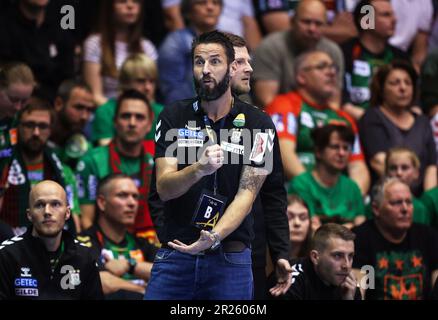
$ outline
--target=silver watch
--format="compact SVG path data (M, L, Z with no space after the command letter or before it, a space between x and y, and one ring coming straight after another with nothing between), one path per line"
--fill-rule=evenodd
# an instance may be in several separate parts
M220 246L221 242L220 238L218 233L212 230L207 231L213 236L215 240L211 247L210 246L210 250L215 250Z

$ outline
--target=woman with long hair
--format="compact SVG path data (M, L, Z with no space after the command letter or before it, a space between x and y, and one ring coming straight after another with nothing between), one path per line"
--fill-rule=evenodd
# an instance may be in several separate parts
M89 36L86 40L84 46L84 62L83 71L85 81L89 84L92 89L96 104L99 106L106 102L109 98L114 98L117 96L118 84L118 72L124 60L130 55L138 53L144 53L155 61L158 57L156 49L152 42L142 37L143 15L143 0L107 0L102 2L100 10L97 32Z

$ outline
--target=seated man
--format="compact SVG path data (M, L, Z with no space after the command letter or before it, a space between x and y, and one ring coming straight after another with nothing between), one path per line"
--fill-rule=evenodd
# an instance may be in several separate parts
M291 182L289 192L297 194L307 203L312 219L312 224L315 229L322 223L330 222L341 223L350 228L354 225L359 225L365 220L363 202L360 190L355 182L343 174L348 165L348 161L354 141L354 135L350 128L344 125L327 125L313 131L312 136L315 146L316 165L312 171L307 171L294 178Z
M395 147L397 148L392 148L387 152L385 160L385 174L389 177L396 177L410 186L411 190L419 180L420 161L417 155L411 149L402 147ZM413 222L430 225L430 214L424 203L414 196L413 195ZM367 218L373 218L371 203L365 207L365 213Z
M27 196L34 185L43 180L53 180L62 185L66 192L73 217L67 221L65 225L71 233L79 231L79 218L80 212L75 178L72 170L66 165L62 163L52 148L47 144L54 122L53 106L47 100L32 96L21 110L17 113L17 129L13 136L13 142L11 152L8 156L0 158L0 206L0 219L14 229L14 235L20 235L25 232L29 222L26 216L26 210L29 206Z
M66 193L62 186L54 181L44 180L33 187L30 192L27 213L27 217L32 225L23 236L18 236L3 242L0 248L0 299L34 299L51 300L56 299L69 300L73 299L78 300L103 299L102 288L95 260L92 258L90 250L79 244L68 231L63 231L64 225L71 215Z
M353 230L357 237L355 241L356 255L353 266L359 279L363 275L358 271L362 266L369 265L373 267L375 276L374 283L376 289L367 289L364 293L365 299L376 300L412 300L427 299L438 275L438 233L433 228L412 222L413 209L411 192L409 186L397 178L387 178L374 188L372 196L372 204L374 219L366 222Z
M152 114L150 103L142 93L134 90L127 90L117 99L117 105L113 121L115 128L115 136L109 145L98 147L90 151L81 158L76 168L79 186L79 199L81 210L81 222L84 229L91 227L94 221L95 213L96 189L98 182L110 173L117 173L121 172L127 174L133 178L140 192L139 207L134 229L138 236L146 237L152 242L156 242L156 234L150 217L148 204L146 200L149 190L151 171L154 163L153 156L144 142L145 135L151 130L152 122Z
M333 60L328 54L322 51L311 51L303 54L296 59L295 69L297 90L282 95L278 95L271 104L267 106L266 112L270 114L278 132L283 165L288 180L312 168L315 162L313 143L310 133L315 127L320 127L327 124L336 124L343 123L351 127L355 134L355 140L348 164L348 174L358 184L362 194L366 194L369 187L369 175L360 146L357 127L353 119L344 112L339 110L334 110L329 107L330 101L336 93L337 89L336 76L338 69Z
M139 238L128 232L128 228L133 225L137 214L139 194L138 190L132 178L124 174L116 173L106 177L100 182L97 195L97 205L99 209L97 224L86 230L78 236L79 240L92 249L93 257L98 261L100 268L100 276L104 293L107 299L143 299L146 283L149 278L155 251L155 247L142 238Z
M308 257L295 259L290 262L293 268L292 277L292 285L282 299L299 300L361 300L360 292L357 288L357 283L356 278L352 270L353 257L355 252L354 243L355 235L348 229L340 225L332 223L328 223L319 228L316 232L312 241L310 254Z

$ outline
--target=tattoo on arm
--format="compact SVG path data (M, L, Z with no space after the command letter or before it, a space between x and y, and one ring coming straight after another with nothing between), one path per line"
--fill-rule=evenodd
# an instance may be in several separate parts
M252 192L257 195L266 178L267 174L266 170L249 166L244 166L242 172L239 186L239 190L248 190Z

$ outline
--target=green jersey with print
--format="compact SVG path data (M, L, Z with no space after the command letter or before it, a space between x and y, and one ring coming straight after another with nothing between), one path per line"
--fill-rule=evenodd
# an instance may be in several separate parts
M289 185L289 193L298 195L305 201L309 208L311 216L318 215L323 223L328 222L344 223L351 222L357 217L364 214L364 208L362 196L359 188L355 182L344 175L340 175L339 179L336 185L330 188L322 186L317 182L309 170L293 178Z
M366 110L369 107L371 95L370 90L370 85L372 77L376 70L382 66L390 63L394 59L394 55L388 46L380 57L372 55L365 51L364 51L358 60L353 61L353 68L352 73L346 73L346 89L349 90L351 102Z
M306 170L311 170L314 166L316 162L314 152L314 143L311 134L312 130L318 127L321 127L328 124L337 124L341 123L351 127L351 123L347 119L344 114L339 111L335 111L331 109L317 109L311 106L304 101L302 102L301 111L298 122L299 126L297 138L297 142L296 151L301 163L305 166ZM360 149L359 142L355 141L354 149Z
M109 174L114 172L110 166L110 157L109 146L102 146L91 150L79 161L76 170L77 174L79 199L79 204L94 204L96 198L97 186L98 182ZM141 167L141 160L139 157L131 158L120 155L120 171L132 177L136 183L138 188L141 184L141 179L140 175ZM152 157L149 153L145 153L143 161L152 166L154 162Z
M128 261L132 264L133 263L144 262L143 254L139 248L138 248L133 235L126 233L125 239L120 243L118 244L105 237L104 237L102 254L109 254L111 259L124 259ZM122 275L122 279L128 280L132 280L137 279L134 275L127 273Z
M112 138L115 134L114 122L113 120L115 115L117 99L111 99L97 109L95 115L92 126L92 141L96 142L101 139ZM152 125L150 132L146 135L145 140L154 140L155 130L156 125L157 121L159 115L163 109L163 105L154 102L150 104L154 117Z
M438 226L438 187L436 187L423 193L421 197L421 201L427 209L430 216L431 221L431 225L437 228Z
M418 199L414 197L413 196L412 202L413 200L413 222L427 225L431 225L431 220L429 211L423 203L423 202ZM371 204L369 204L365 206L365 215L367 219L373 219L374 215L373 214Z

